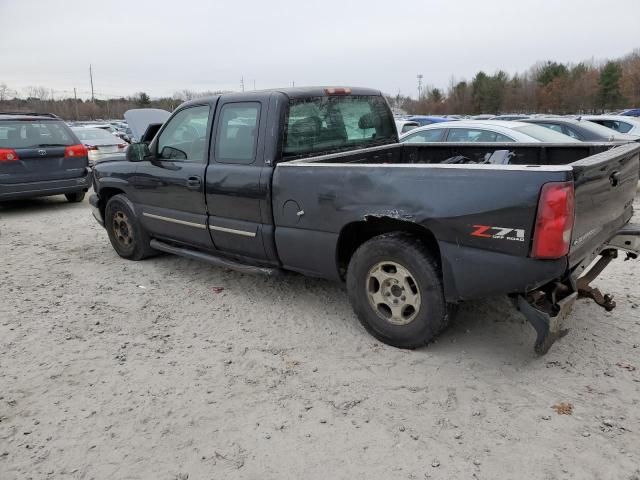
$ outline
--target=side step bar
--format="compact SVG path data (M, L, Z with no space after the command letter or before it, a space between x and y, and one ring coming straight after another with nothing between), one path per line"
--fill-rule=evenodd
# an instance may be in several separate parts
M168 253L185 257L205 262L218 267L227 268L244 273L255 274L260 274L270 276L282 274L282 270L275 268L253 266L234 261L234 260L218 257L210 254L182 247L173 246L155 239L150 240L150 246L154 249Z

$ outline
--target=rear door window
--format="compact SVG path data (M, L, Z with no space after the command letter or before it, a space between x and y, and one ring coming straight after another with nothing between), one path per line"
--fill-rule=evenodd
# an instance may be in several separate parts
M416 132L409 135L403 139L403 143L413 143L434 142L438 142L442 141L444 130L445 129L440 128L436 129L432 129Z
M465 128L451 128L447 138L447 142L457 143L476 142L480 143L503 142L513 142L513 139L501 134L489 130Z
M215 158L218 163L249 164L255 162L260 111L260 102L244 102L242 103L227 103L221 108L215 145Z

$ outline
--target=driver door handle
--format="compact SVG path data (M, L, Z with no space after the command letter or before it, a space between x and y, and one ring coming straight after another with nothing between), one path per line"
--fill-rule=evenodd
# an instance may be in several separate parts
M187 187L190 189L199 189L202 183L201 178L198 176L191 176L187 178Z

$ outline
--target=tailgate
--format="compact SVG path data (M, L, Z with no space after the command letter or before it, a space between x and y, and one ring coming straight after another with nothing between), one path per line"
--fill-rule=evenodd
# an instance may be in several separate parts
M632 205L637 190L640 158L640 144L626 144L570 164L574 171L575 193L575 218L569 257L570 265L574 266L611 238L632 217Z

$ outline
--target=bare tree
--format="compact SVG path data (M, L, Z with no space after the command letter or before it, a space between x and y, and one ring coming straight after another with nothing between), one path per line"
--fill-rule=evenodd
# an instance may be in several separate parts
M6 83L0 83L0 101L4 101L9 98L7 97L11 94L9 88Z

